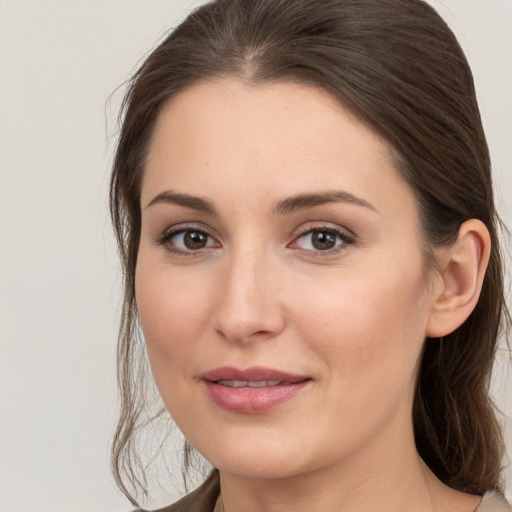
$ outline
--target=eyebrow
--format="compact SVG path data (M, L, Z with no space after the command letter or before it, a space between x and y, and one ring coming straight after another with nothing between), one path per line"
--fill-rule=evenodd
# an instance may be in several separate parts
M175 193L171 191L165 191L155 196L148 204L145 208L148 208L156 204L173 204L195 210L214 215L218 213L217 212L212 202L206 199L181 193Z
M364 199L345 191L326 191L315 193L295 195L278 202L274 205L273 210L274 214L281 215L289 214L297 211L309 209L331 203L347 203L366 208L378 213L378 210L370 203ZM164 191L155 196L148 204L146 209L156 204L172 204L203 212L212 215L216 215L217 211L212 202L204 198L181 193L177 193L170 191Z
M309 209L326 204L333 203L347 203L366 208L378 213L378 210L370 203L364 199L345 191L327 191L316 193L295 195L279 202L274 207L274 213L281 215L288 214L296 211Z

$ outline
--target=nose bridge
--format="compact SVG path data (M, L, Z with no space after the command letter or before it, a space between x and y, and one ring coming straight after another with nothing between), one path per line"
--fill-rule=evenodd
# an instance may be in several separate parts
M255 243L249 246L233 248L226 257L219 288L219 296L215 314L215 329L225 337L231 341L245 342L256 338L268 338L276 334L282 329L283 317L276 288L278 276L277 268L263 245Z

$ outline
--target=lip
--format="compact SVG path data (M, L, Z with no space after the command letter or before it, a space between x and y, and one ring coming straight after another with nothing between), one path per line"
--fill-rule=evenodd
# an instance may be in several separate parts
M310 376L296 375L274 369L262 367L252 367L245 369L240 369L232 367L220 367L205 373L201 376L210 399L218 406L228 411L245 414L258 414L275 408L296 396L311 380ZM271 384L257 387L251 387L242 383L245 382L257 382L270 381ZM237 381L237 387L233 387L224 381Z

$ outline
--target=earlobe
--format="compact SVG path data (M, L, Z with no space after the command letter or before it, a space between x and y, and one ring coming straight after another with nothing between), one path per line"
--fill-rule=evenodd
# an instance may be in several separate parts
M439 285L435 287L437 291L433 299L431 312L427 327L427 337L436 338L448 335L460 326L470 315L478 301L490 254L491 246L490 235L485 225L477 219L471 219L461 225L456 241L444 251L438 277Z

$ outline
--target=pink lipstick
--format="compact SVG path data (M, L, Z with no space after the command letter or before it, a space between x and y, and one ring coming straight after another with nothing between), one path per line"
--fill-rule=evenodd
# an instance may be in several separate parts
M243 370L230 367L221 367L205 373L202 378L210 397L215 404L229 411L246 414L255 414L264 412L274 408L296 396L308 383L311 379L306 376L293 375L285 372L262 367L251 367Z

